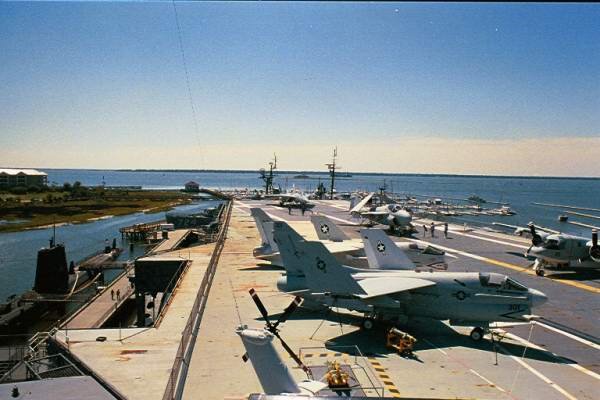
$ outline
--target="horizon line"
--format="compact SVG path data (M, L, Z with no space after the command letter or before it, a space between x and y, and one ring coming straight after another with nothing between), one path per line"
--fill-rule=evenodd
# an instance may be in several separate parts
M421 176L454 177L483 178L512 179L562 179L585 180L600 180L600 176L565 176L521 175L502 175L468 174L436 173L411 173L389 172L371 172L341 171L340 174L387 176ZM52 167L48 168L42 167L27 167L27 168L51 170L76 170L99 171L130 172L168 172L172 173L179 172L218 173L226 172L229 173L259 173L259 169L254 170L238 169L170 169L160 168L156 169L148 168L60 168ZM309 173L330 176L329 171L299 170L274 170L275 177L278 173L283 174L304 174ZM22 169L26 167L18 167Z

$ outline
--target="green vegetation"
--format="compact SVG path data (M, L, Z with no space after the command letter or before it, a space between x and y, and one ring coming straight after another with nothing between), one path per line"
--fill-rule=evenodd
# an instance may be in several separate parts
M66 183L62 186L52 186L41 188L12 188L8 191L0 192L0 220L9 222L0 224L0 231L15 231L61 223L79 223L107 216L123 215L141 211L151 213L167 211L178 205L190 202L190 196L180 192L172 191L155 191L108 189L101 187L85 187L78 182L72 184Z

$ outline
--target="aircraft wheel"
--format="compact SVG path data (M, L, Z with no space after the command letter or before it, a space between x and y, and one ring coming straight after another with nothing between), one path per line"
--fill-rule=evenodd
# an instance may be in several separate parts
M542 277L545 275L545 271L543 269L539 269L535 271L536 275Z
M367 318L363 320L362 324L362 328L366 330L370 330L373 328L374 324L374 322L372 318Z
M480 327L475 327L470 333L470 338L476 342L481 340L484 336L484 330Z

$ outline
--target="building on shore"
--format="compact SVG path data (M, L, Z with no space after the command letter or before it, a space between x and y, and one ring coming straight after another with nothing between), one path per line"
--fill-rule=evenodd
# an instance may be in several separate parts
M20 186L24 187L35 186L43 186L47 185L47 173L33 169L22 169L2 168L0 171L0 188L8 188Z

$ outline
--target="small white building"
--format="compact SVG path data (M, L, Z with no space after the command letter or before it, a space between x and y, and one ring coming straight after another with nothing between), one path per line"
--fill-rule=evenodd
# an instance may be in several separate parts
M0 188L6 188L20 186L26 187L31 186L43 186L47 185L47 173L33 169L22 169L2 168L0 171Z

